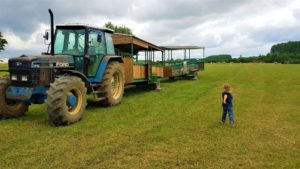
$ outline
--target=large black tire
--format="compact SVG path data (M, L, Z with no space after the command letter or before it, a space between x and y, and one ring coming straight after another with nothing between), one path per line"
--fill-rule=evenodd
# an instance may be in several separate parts
M6 91L9 86L10 86L11 82L8 76L3 76L1 77L0 78L0 118L11 118L20 116L26 114L24 113L28 111L28 104L20 102L14 102L10 101L9 104L6 100Z
M74 123L78 121L82 118L84 112L87 104L87 99L86 94L87 90L84 83L80 78L73 76L65 76L57 79L50 85L50 89L47 93L47 110L49 117L49 121L55 125L68 125ZM68 98L70 97L76 97L75 101L73 105L69 105Z
M113 61L109 63L105 71L102 82L100 87L100 91L103 92L103 95L105 99L101 101L101 105L106 106L112 106L116 105L120 103L123 97L124 91L125 77L124 73L124 69L122 65L119 62Z

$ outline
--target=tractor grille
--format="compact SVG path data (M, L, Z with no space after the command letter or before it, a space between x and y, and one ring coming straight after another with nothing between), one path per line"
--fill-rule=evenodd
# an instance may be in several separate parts
M17 86L32 87L40 85L45 86L49 85L51 81L52 77L52 69L46 68L32 68L31 61L22 61L12 60L10 61L9 62L9 68L10 78L13 86ZM22 75L23 77L27 76L27 80L22 80ZM11 77L14 76L14 79Z
M13 86L17 86L32 87L41 85L43 86L47 86L50 84L52 77L52 70L48 69L32 69L34 68L28 69L20 69L12 68L9 70L10 74L10 78ZM22 76L27 76L27 81L23 81L22 78ZM13 76L17 76L17 80L13 80L12 77Z
M38 74L38 70L28 69L24 69L10 68L9 73L10 71L10 78L13 86L22 86L27 87L34 86L38 85L39 79L37 75ZM27 76L27 81L23 81L22 79L22 76ZM14 79L13 81L12 76L16 76L17 78L15 81Z
M31 68L31 62L29 61L9 61L9 68Z

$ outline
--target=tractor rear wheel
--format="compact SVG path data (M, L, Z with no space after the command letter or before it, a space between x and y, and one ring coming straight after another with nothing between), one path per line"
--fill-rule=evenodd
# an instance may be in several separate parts
M47 93L47 110L49 117L49 121L55 125L68 125L78 121L82 118L84 112L87 104L87 99L86 94L87 90L84 83L80 78L73 76L65 76L57 79L50 85L50 89Z
M28 111L28 104L22 102L8 101L6 99L6 91L9 86L11 83L11 82L8 76L3 76L1 77L0 78L0 118L11 118L20 116L26 114L24 113Z
M118 62L117 61L113 61L109 63L105 71L103 79L100 87L100 91L102 91L104 93L104 97L105 99L101 101L101 104L105 106L113 106L118 104L121 102L124 92L124 86L125 80L124 69L122 65Z

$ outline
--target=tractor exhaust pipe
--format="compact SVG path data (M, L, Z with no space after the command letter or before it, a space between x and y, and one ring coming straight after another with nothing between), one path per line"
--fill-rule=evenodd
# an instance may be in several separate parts
M51 24L50 37L51 35L51 47L50 54L53 55L54 55L54 21L53 14L51 9L47 10L49 11Z

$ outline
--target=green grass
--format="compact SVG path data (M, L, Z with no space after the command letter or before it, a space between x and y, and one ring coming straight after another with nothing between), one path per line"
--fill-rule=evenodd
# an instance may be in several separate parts
M127 89L121 105L109 108L98 107L91 104L87 108L84 118L78 123L65 127L54 127L49 125L44 105L33 105L25 116L19 118L0 121L0 168L106 168L110 169L119 168L247 168L300 168L300 162L300 73L300 65L250 64L207 64L205 73L201 71L199 81L179 80L175 82L166 81L162 83L162 90L158 92L132 87ZM224 125L219 124L221 113L221 87L224 82L229 82L233 85L234 109L237 126L232 129L228 124Z

